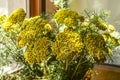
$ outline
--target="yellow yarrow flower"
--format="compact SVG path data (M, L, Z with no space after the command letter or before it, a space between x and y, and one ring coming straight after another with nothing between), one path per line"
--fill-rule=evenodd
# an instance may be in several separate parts
M64 9L61 9L56 12L58 13L55 13L54 18L57 20L58 24L63 23L65 17L67 16L65 15L66 13Z
M25 58L27 62L31 64L32 62L35 63L40 63L38 62L48 59L46 58L49 53L49 48L51 44L51 41L44 37L45 38L40 38L33 43L32 45L28 45L27 51L25 53ZM31 63L31 60L30 60L32 56L33 59ZM30 55L31 55L31 56L30 57Z
M16 27L18 27L18 23L21 24L21 21L22 23L25 18L26 13L25 12L22 8L18 8L18 9L12 12L10 16L6 18L5 14L4 16L3 14L3 18L5 18L3 22L2 23L2 27L6 30L17 30L18 32L18 28ZM19 25L19 27L20 27L20 26Z
M20 34L19 32L18 39L18 44L20 40L26 40L29 45L30 43L35 41L39 38L45 36L47 36L47 33L51 30L51 26L48 24L46 24L48 23L39 16L34 16L36 17L33 17L29 19L25 19L21 27Z
M97 57L99 61L101 58L102 60L101 55L104 56L103 53L103 52L105 49L105 42L103 37L102 36L102 35L94 33L88 33L84 38L84 43L87 49L88 49L88 53L94 57Z
M19 8L15 10L10 14L10 15L7 20L9 22L13 24L17 23L18 22L22 22L25 18L26 14L24 10L25 9Z
M67 31L67 30L63 32L56 35L56 40L57 41L53 42L52 46L52 50L54 54L55 55L56 55L58 60L62 60L62 61L66 60L69 55L70 60L71 58L72 60L73 54L76 55L80 54L80 51L81 53L84 46L82 42L82 40L80 36L80 35L75 32L71 31Z
M54 17L58 23L59 24L64 24L69 27L78 25L79 21L84 21L84 17L80 15L76 12L68 9L64 10L66 9L61 9L59 10L55 13Z

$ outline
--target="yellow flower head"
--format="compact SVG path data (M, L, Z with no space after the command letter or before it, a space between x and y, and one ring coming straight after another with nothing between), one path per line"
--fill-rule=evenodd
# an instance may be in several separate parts
M76 55L79 54L82 50L82 49L84 46L82 42L82 40L80 36L80 35L75 32L67 30L63 32L56 35L56 40L52 45L52 50L55 55L57 55L57 59L59 60L63 60L63 61L69 57L70 59L74 56L72 55Z
M25 18L26 14L24 10L21 8L19 8L17 9L11 13L12 14L8 17L7 21L13 24L14 24L18 22L22 22Z
M33 17L29 19L25 19L21 27L21 30L18 36L19 40L18 39L18 44L20 40L26 40L29 45L30 43L35 41L42 36L42 37L47 35L47 34L51 29L50 30L51 26L47 24L45 20L44 20L39 16L35 16L37 17Z
M94 57L96 57L100 60L101 58L102 60L101 55L104 56L103 53L103 52L105 49L105 42L103 36L99 34L93 33L88 33L84 38L84 43L87 49L88 49L88 53Z
M58 13L55 13L54 17L60 25L60 23L63 23L64 19L66 16L65 14L67 14L66 11L67 10L61 9L56 12Z
M77 12L67 9L65 10L66 9L62 9L58 10L55 14L54 17L58 23L59 24L64 24L69 27L78 25L79 21L84 21L84 17L79 15Z
M51 41L44 37L45 38L40 38L33 43L32 45L28 45L27 51L25 52L25 56L24 56L27 62L31 64L32 63L33 64L37 62L38 63L41 61L46 60L46 58L49 53L49 48L51 44Z

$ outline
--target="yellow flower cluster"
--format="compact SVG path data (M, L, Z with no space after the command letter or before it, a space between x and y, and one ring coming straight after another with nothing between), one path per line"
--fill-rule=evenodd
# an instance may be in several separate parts
M115 30L114 27L115 26L109 25L105 22L98 16L93 16L85 19L85 17L80 15L76 12L68 9L61 9L56 12L54 16L58 24L64 24L68 27L66 28L64 28L63 32L57 31L55 33L51 31L51 26L46 22L48 21L44 20L39 16L32 17L28 19L26 18L25 17L26 14L23 9L20 8L16 10L7 18L5 15L0 16L0 22L5 30L14 29L15 29L21 26L19 34L17 34L17 47L20 48L27 46L27 48L24 54L24 56L26 60L29 64L33 64L47 59L47 55L50 53L51 53L56 56L57 59L64 62L65 60L71 61L75 55L75 57L81 56L81 52L82 52L86 51L83 49L86 49L90 55L98 60L105 60L105 56L104 53L106 52L110 54L112 54L112 50L108 46L107 44L110 44L110 46L116 46L120 45L120 43L117 39L112 36L111 36L110 32L112 32ZM50 38L51 38L51 40L47 39ZM53 42L51 41L52 39L53 41ZM102 33L99 32L101 31ZM107 32L109 33L104 33Z
M72 60L73 56L78 55L79 55L79 54L82 50L84 46L82 42L82 40L80 36L80 35L75 32L67 30L64 30L66 31L57 34L56 37L56 41L52 43L52 50L54 54L55 55L56 55L58 60L64 61L65 60L69 57L70 60L71 58Z
M39 38L38 40L33 43L35 44L32 44L28 45L28 47L25 53L24 52L24 56L26 60L29 64L33 64L37 62L39 62L45 60L46 60L46 58L49 53L49 48L51 44L51 41L44 37L43 38Z
M17 10L13 11L9 17L8 17L7 21L13 24L20 22L22 22L24 19L26 15L25 10L24 12L23 8L18 8Z
M12 12L10 16L6 19L5 20L3 24L2 22L2 27L6 30L14 29L15 28L19 26L17 25L16 27L15 24L18 23L22 22L25 18L26 14L24 10L21 8L18 9Z
M69 27L72 27L78 25L78 24L80 21L84 21L84 17L79 15L77 12L67 9L61 9L59 10L55 13L54 18L57 20L58 24L64 24Z
M88 33L84 38L84 43L88 51L88 53L99 60L100 60L102 59L106 57L104 55L103 52L106 48L105 47L105 42L103 36L99 34L93 33ZM105 60L106 59L104 59L104 60Z
M37 17L33 17L29 19L25 19L21 27L21 30L18 36L18 44L17 45L20 49L20 47L24 47L27 43L29 44L34 41L38 38L45 35L51 30L50 26L46 23L47 22L40 17L41 16L35 16Z

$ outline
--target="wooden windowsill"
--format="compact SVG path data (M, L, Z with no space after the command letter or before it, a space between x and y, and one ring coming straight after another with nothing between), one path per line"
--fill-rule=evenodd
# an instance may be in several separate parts
M119 80L120 78L120 67L119 66L109 65L95 65L94 69L96 73L96 76L93 77L92 80Z

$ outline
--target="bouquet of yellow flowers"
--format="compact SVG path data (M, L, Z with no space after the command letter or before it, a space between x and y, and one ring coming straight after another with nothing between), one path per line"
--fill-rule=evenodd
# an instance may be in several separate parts
M14 43L16 51L11 53L13 54L15 60L21 62L24 66L17 74L16 79L19 77L20 80L40 80L44 79L49 80L84 80L84 78L89 78L91 77L87 77L87 73L92 73L92 71L91 71L96 63L103 63L109 58L111 59L112 54L112 49L115 47L120 45L120 43L119 39L115 38L112 34L115 30L114 26L113 26L106 21L106 13L104 12L99 13L101 14L93 13L89 14L85 11L87 15L82 15L72 10L68 9L59 9L54 15L51 20L53 21L54 25L53 27L52 25L48 23L46 19L42 18L42 16L37 16L29 18L25 18L25 14L26 14L22 8L15 10L9 17L5 17L5 15L1 16L0 19L1 28L5 30L4 31L9 33L9 37L16 43Z

